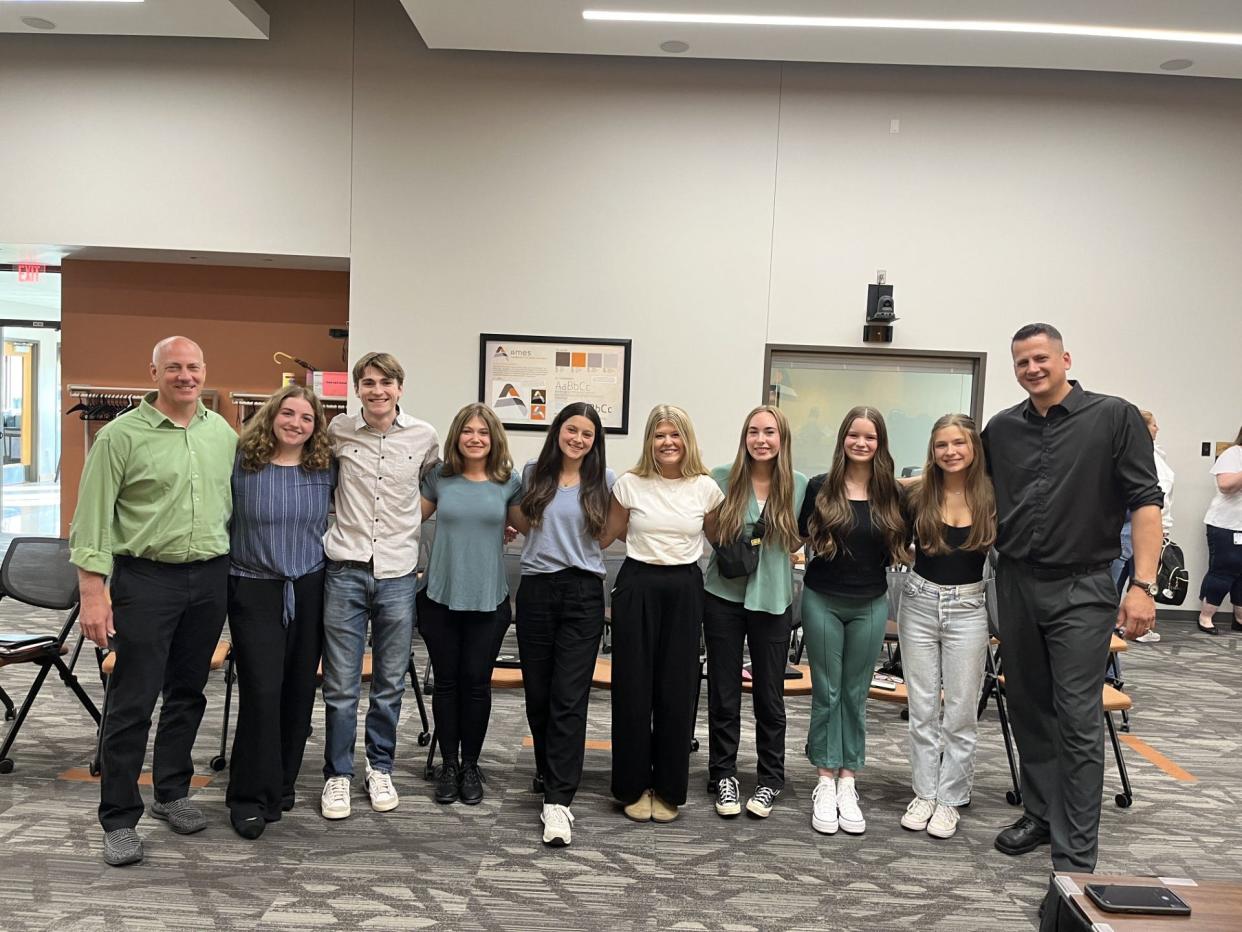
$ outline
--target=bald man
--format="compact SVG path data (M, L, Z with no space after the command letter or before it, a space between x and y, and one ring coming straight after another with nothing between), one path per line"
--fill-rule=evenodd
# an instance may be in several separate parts
M101 801L98 815L104 830L104 860L115 867L140 861L144 852L136 827L145 807L138 787L154 706L162 692L163 701L153 754L154 801L150 815L167 822L175 833L190 834L206 827L205 817L187 797L193 770L191 752L206 703L203 691L226 615L231 475L238 437L225 419L203 406L200 396L207 371L200 346L179 335L160 341L153 350L150 374L156 388L138 406L100 429L86 459L70 535L71 560L79 572L82 632L96 644L117 650L101 744Z

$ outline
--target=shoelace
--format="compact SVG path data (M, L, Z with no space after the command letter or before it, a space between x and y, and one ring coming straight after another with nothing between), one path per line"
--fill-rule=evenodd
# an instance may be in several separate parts
M754 794L754 798L764 807L771 807L776 797L777 792L768 787L762 786L757 788Z
M391 777L388 773L372 771L371 776L373 785L376 789L377 795L384 796L395 795L395 791L392 782Z
M568 827L574 820L573 814L568 807L558 804L553 804L549 811L546 821L552 823L554 827Z
M821 783L816 785L812 793L812 801L814 806L829 805L835 809L836 805L836 797L835 788L830 784Z
M348 782L343 780L331 780L328 785L328 790L329 802L332 804L342 803L348 801Z
M719 801L722 803L736 803L739 798L738 785L734 779L728 778L720 781L718 787Z

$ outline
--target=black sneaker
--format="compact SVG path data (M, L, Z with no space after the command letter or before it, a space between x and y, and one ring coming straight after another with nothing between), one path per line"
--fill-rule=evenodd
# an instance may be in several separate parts
M730 818L741 814L742 809L740 801L740 789L737 777L731 776L718 780L717 787L715 810L720 817Z
M475 805L481 802L484 796L483 785L485 778L477 763L473 761L463 761L460 780L459 795L460 801L468 805Z
M781 791L760 784L756 789L746 804L746 810L750 815L760 818L766 818L770 815L775 802Z
M461 770L456 760L448 761L441 765L438 771L434 797L437 803L448 804L458 801L460 792Z

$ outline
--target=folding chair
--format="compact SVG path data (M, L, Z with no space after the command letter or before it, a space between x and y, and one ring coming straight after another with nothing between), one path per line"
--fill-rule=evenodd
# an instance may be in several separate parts
M50 671L54 669L97 723L101 714L74 674L73 665L81 648L80 640L69 665L61 658L70 652L66 642L78 617L80 609L77 572L70 562L68 540L54 538L22 537L13 540L0 567L0 598L7 597L27 605L68 613L55 635L0 634L0 667L26 663L38 665L39 670L19 710L14 712L11 699L5 694L6 719L14 719L0 749L0 773L11 773L15 765L8 755L34 701Z

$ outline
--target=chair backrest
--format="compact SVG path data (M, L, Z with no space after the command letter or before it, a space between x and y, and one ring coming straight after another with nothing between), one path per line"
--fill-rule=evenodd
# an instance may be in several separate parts
M77 569L69 562L69 541L60 538L20 537L13 539L0 567L0 587L5 595L23 603L42 608L57 610L73 609L79 601Z

